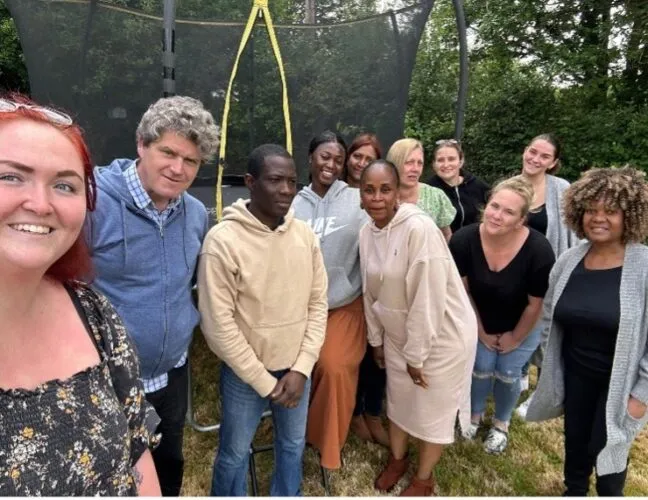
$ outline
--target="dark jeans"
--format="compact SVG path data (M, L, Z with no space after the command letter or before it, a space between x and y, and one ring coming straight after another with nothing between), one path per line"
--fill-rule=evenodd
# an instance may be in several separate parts
M607 440L605 421L605 408L608 394L609 380L594 376L588 376L585 372L565 366L565 377L564 429L565 437L565 452L564 481L566 488L565 496L586 496L589 489L589 480L595 465L597 456L604 447ZM596 477L596 489L599 496L622 496L627 472L627 467L623 472Z
M161 420L156 431L162 435L160 444L152 453L155 466L163 496L179 496L182 484L183 476L184 460L182 450L185 419L187 408L188 363L181 367L172 369L168 374L169 379L167 387L146 395L146 399L152 404Z
M367 349L364 357L360 365L359 372L358 386L356 396L356 405L353 414L355 416L366 414L372 416L380 416L382 412L382 405L385 394L386 380L386 371L378 367L373 358L373 347L367 344Z

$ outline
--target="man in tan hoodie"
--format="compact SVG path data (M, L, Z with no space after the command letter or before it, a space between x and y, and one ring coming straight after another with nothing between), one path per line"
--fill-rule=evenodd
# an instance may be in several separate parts
M317 238L305 222L295 219L290 206L296 193L296 170L293 159L282 146L268 144L257 147L250 155L245 182L250 191L250 200L239 200L224 211L223 220L208 232L203 244L198 271L199 308L201 313L201 328L209 346L222 360L220 382L222 409L219 446L215 460L211 491L212 496L247 496L246 479L249 449L263 412L270 406L273 416L276 460L270 494L274 496L298 496L301 492L302 464L311 373L324 340L328 308L327 299L327 277Z

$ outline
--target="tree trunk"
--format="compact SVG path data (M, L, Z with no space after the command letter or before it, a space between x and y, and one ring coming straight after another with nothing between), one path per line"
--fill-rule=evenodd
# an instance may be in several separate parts
M316 0L305 0L305 24L315 24L316 10Z

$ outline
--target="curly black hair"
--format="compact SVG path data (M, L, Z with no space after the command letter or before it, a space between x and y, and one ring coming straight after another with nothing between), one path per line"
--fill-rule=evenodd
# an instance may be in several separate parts
M635 242L644 242L648 237L648 184L645 173L629 166L619 168L593 168L583 173L580 179L572 184L566 191L563 198L563 207L565 223L574 231L579 238L585 238L583 223L583 215L591 203L603 200L607 209L613 210L620 209L623 213L623 222L624 226L622 238L624 243Z

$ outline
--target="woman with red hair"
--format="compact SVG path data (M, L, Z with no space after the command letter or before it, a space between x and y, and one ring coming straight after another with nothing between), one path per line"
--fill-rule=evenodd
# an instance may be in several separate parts
M341 177L341 179L351 187L359 188L360 182L360 177L365 167L374 160L382 158L382 147L376 135L369 133L362 133L355 138L347 150L346 160Z
M12 496L32 496L159 495L159 486L149 448L155 442L151 429L155 429L157 416L148 409L139 377L137 359L120 319L106 299L83 283L91 277L92 263L81 233L87 211L95 208L95 185L89 153L79 128L66 113L38 105L21 95L0 99L0 325L0 494Z

